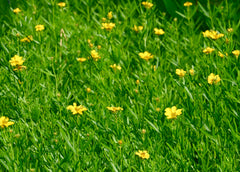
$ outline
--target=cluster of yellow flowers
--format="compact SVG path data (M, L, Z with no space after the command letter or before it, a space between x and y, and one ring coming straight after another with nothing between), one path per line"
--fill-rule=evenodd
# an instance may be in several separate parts
M221 77L220 79L219 75L216 75L212 73L208 76L208 83L212 85L212 84L216 84L221 81Z
M143 52L145 53L139 53L140 58L141 58L147 61L150 59L152 59L154 56L150 53L147 51Z
M178 109L176 108L178 107L174 106L171 108L166 108L165 111L165 116L167 116L167 119L173 119L178 118L176 117L182 114L182 109Z
M142 31L143 30L143 26L138 26L134 25L133 30L136 32Z
M154 28L154 31L156 35L163 35L165 33L163 29Z
M29 36L28 36L20 40L22 42L28 42L28 43L32 41L33 40L33 36L31 35Z
M44 25L36 25L35 27L36 31L41 31L45 29Z
M2 128L7 127L14 124L14 122L9 121L9 118L4 116L0 117L0 127Z
M24 61L21 56L15 55L16 56L12 57L10 61L9 61L11 65L12 66L17 68L13 69L14 71L18 70L27 69L25 68L27 67L22 65Z
M142 4L145 8L149 9L153 7L153 4L149 2L145 1L147 2L142 2Z
M114 64L109 66L115 71L118 70L121 70L121 66Z
M204 49L203 52L204 53L208 54L212 53L215 49L208 47Z
M176 74L180 77L184 77L186 73L187 72L182 69L176 69ZM192 75L193 76L195 72L194 69L190 69L189 71L190 75Z
M102 23L102 27L100 28L107 30L107 31L111 31L115 26L115 23L114 23L108 22L110 23ZM112 11L110 11L107 16L108 19L111 20L113 16L112 13ZM103 22L107 21L106 20L106 18L102 18Z
M205 30L207 31L203 32L203 36L209 38L214 39L215 40L220 38L224 36L225 35L221 33L217 33L216 31L209 30Z

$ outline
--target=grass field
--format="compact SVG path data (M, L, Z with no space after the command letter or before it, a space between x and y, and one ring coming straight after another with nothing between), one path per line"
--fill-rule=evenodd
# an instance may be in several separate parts
M8 16L2 17L0 45L0 171L225 171L238 171L240 167L240 56L240 6L238 1L194 1L190 4L180 1L170 8L172 1L155 1L147 2L124 0L117 1L105 0L69 0L63 3L53 0L44 0L40 1L28 0L10 4ZM172 13L173 7L177 8L177 13Z

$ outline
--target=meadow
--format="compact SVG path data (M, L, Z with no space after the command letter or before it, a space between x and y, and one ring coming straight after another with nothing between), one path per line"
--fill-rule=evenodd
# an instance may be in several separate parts
M238 1L220 0L203 0L189 2L169 0L156 1L104 0L68 0L63 2L54 0L20 1L6 5L7 15L2 15L0 27L0 171L144 171L238 171L240 167L240 41L240 6Z

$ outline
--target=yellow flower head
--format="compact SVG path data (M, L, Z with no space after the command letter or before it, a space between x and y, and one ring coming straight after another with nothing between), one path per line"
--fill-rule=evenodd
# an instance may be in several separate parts
M220 79L219 75L216 75L212 73L208 76L208 83L212 85L213 83L216 84L219 82L220 82L221 78Z
M121 67L119 65L114 64L112 65L109 66L115 71L118 70L121 70Z
M154 31L156 35L163 35L165 33L163 29L160 29L154 28Z
M13 12L17 14L22 11L18 8L14 9L13 8Z
M203 52L204 53L208 54L213 52L215 49L208 47L204 49Z
M84 58L77 58L77 61L82 62L86 61L88 59Z
M105 30L110 31L115 27L115 23L102 23L102 29L107 29Z
M91 92L91 88L87 88L86 90L88 94L89 93Z
M106 108L114 113L120 110L122 111L124 109L120 107L108 107Z
M149 159L150 155L149 154L146 150L143 151L140 150L134 154L137 155L142 159Z
M174 106L171 108L166 108L165 111L165 116L167 116L167 119L173 119L178 118L176 117L182 114L182 109L178 109L176 108L178 107Z
M83 111L88 111L86 110L88 109L83 106L81 105L79 106L78 107L76 103L73 103L73 105L69 105L67 108L67 110L72 110L70 111L74 114L72 115L78 114L82 115L83 113Z
M113 15L112 16L112 11L110 11L107 16L109 20L112 19Z
M101 58L98 53L98 52L95 51L97 50L92 50L91 53L92 58L96 61L98 61L100 58L101 60Z
M192 2L185 2L184 5L185 6L187 7L192 6Z
M150 53L146 51L143 53L139 53L140 58L141 58L147 61L150 59L152 59L154 56Z
M9 118L4 116L0 117L0 127L2 128L7 127L14 124L14 122L9 122Z
M230 33L233 32L233 28L229 28L226 30Z
M17 55L13 56L15 57L12 57L10 61L9 61L12 67L13 66L21 66L23 64L24 60L22 60L22 57Z
M22 42L31 42L33 40L33 36L31 35L29 36L28 36L20 40Z
M153 4L149 2L145 1L147 2L142 2L142 5L146 8L148 9L152 8Z
M219 55L222 59L224 57L224 53L223 55L219 50L218 52L218 57Z
M66 3L64 2L59 2L61 3L56 4L61 7L65 7L66 5Z
M204 37L210 38L215 40L220 38L224 36L225 35L221 33L217 33L216 31L209 30L211 31L207 30L204 32L202 32Z
M176 74L180 76L178 77L184 77L186 73L187 72L182 69L176 69Z
M143 26L138 26L134 25L133 30L136 32L142 31L143 30Z
M103 17L102 20L104 23L107 19Z
M36 25L35 27L36 31L41 31L45 29L44 26L45 25Z
M238 56L240 55L240 50L234 50L233 52L232 50L232 54L234 54L238 60Z
M189 71L190 75L192 75L193 76L195 71L193 70L195 69L190 69Z

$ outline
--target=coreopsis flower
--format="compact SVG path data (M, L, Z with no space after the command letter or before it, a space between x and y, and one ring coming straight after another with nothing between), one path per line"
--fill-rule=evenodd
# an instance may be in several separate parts
M79 106L78 107L76 103L73 103L73 105L69 105L67 108L67 110L72 110L70 111L74 114L72 115L78 114L82 115L84 111L88 111L86 110L88 109L81 105Z
M20 40L22 42L28 42L28 43L32 41L33 40L33 36L31 35L29 36L28 36Z
M163 35L165 33L163 29L160 29L154 28L154 31L156 35Z
M150 53L146 51L143 53L139 53L140 58L141 58L147 61L150 59L152 59L154 56Z
M136 32L142 31L143 30L143 26L138 26L134 25L134 27L132 29Z
M22 11L18 8L14 9L13 8L13 12L17 14Z
M122 111L124 109L120 107L108 107L106 108L114 113L120 110Z
M45 25L36 25L35 27L36 31L41 31L45 29L44 26Z
M176 108L178 107L174 106L171 108L166 108L165 111L165 116L167 116L167 119L173 119L178 118L176 117L182 114L182 109L178 109Z
M25 68L27 67L22 65L24 61L21 56L15 55L16 56L12 57L10 61L9 61L11 65L11 66L15 67L15 66L17 67L13 70L16 71L14 70L18 70L27 69Z
M143 151L140 150L134 154L137 155L142 159L149 159L150 155L149 154L146 150Z
M82 62L86 61L88 59L84 58L77 58L77 61Z
M193 70L195 69L190 69L189 71L190 75L192 75L193 76L195 71Z
M230 33L233 32L233 28L229 28L226 30Z
M147 2L142 2L142 5L146 8L148 9L152 8L153 4L149 2L145 1Z
M216 83L220 82L221 78L220 79L219 75L216 75L212 73L208 76L208 83L212 85L213 84L218 84Z
M218 52L218 57L219 55L222 59L224 57L224 53L223 55L219 50Z
M184 77L186 73L187 72L182 69L176 69L176 74L180 76L178 77Z
M208 47L204 49L203 52L204 53L208 54L213 52L215 49Z
M121 67L119 65L114 64L112 65L109 66L115 71L118 70L121 70Z
M101 58L98 53L98 52L95 51L97 50L92 50L91 53L92 58L96 61L98 61L100 58L101 60Z
M109 20L112 19L113 15L112 16L112 11L110 11L107 16Z
M102 23L102 29L107 29L105 30L110 31L115 27L115 23Z
M240 54L240 50L235 50L231 52L233 53L231 54L234 54L237 59L238 59L238 57Z
M185 2L184 5L186 7L192 6L192 2Z
M0 117L0 127L2 128L7 127L14 124L14 122L9 121L9 118L4 116Z
M66 3L64 2L59 2L61 3L56 4L61 7L65 7L66 5Z
M209 30L211 31L207 30L204 32L202 32L204 37L210 38L215 40L220 38L224 36L225 35L221 33L217 33L216 31Z

